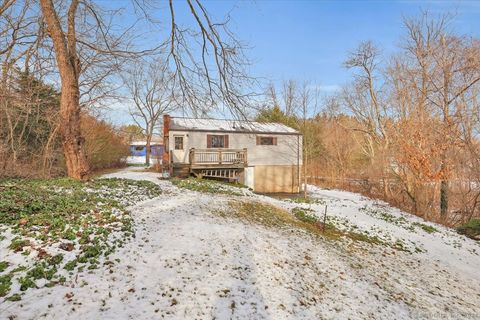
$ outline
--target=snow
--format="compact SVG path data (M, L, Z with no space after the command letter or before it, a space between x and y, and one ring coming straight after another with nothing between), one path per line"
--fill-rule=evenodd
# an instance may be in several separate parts
M346 228L356 226L358 230L376 234L387 242L400 239L412 247L421 247L422 252L402 252L386 246L347 241L322 240L300 231L269 228L215 215L215 210L224 209L231 198L267 202L285 208L300 206L311 208L319 216L323 215L324 204L298 204L248 193L244 196L213 195L175 188L170 182L158 179L158 174L129 169L108 175L112 177L148 180L158 184L165 190L160 197L138 203L130 208L135 222L136 237L113 254L110 259L121 259L118 264L78 274L78 279L67 285L27 291L20 302L0 302L0 318L15 316L19 319L214 319L467 319L480 319L479 290L480 280L476 268L480 263L478 243L458 235L444 227L428 223L379 202L352 193L310 187L311 194L328 205L328 218ZM376 208L407 222L391 223L372 213ZM439 231L430 234L417 227L408 228L414 222L433 226Z
M280 123L266 122L243 121L239 120L208 119L189 118L179 117L171 117L170 130L184 131L193 130L209 131L238 132L250 132L273 133L281 133L300 134L296 130Z

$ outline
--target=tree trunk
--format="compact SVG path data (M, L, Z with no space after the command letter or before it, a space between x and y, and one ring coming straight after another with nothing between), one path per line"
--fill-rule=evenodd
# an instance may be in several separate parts
M63 32L60 21L54 7L52 0L40 0L42 12L51 38L54 46L55 55L61 79L60 120L60 130L63 150L67 169L68 176L80 180L86 178L89 172L89 165L87 161L84 145L84 140L81 134L80 123L80 103L79 82L80 62L77 55L76 48L75 17L78 5L78 0L72 0L68 12L68 24L67 35Z
M444 180L441 181L440 188L440 209L441 219L444 223L445 222L448 214L448 181L444 179Z
M83 180L89 172L89 166L87 161L84 143L84 139L81 134L80 122L79 90L77 80L70 78L64 79L62 76L62 88L60 104L60 130L62 142L63 152L64 153L68 176L73 178Z
M151 140L152 138L150 134L148 134L146 140L146 159L145 163L148 167L150 165L151 149Z
M308 196L307 185L307 153L305 150L304 155L303 169L304 173L304 187L303 194L304 192L304 197L306 200Z

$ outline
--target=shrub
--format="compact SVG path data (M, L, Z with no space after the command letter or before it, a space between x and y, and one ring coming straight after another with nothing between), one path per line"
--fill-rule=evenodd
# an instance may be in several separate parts
M473 219L468 222L462 225L457 228L457 232L466 236L477 240L480 236L480 219Z
M124 165L124 160L129 154L129 149L127 144L111 125L103 121L100 121L94 117L85 113L82 116L81 123L82 133L85 139L85 147L89 163L92 169L101 169Z

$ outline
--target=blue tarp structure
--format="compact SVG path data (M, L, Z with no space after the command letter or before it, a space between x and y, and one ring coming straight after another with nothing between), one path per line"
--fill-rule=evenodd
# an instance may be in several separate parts
M133 156L146 156L146 146L139 146L131 145L130 148L130 155ZM151 145L151 156L157 157L161 157L163 155L164 147L163 145Z

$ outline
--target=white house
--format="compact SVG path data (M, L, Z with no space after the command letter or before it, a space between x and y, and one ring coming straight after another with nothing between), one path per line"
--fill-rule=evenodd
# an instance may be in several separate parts
M297 131L280 123L264 123L247 121L172 117L164 115L164 163L168 163L171 176L184 176L191 175L236 180L248 186L257 192L267 193L282 192L294 193L299 192L301 167L302 163L302 135Z
M143 140L138 141L134 141L130 142L129 146L130 154L126 160L127 164L146 164L146 158L147 148L146 146L147 142ZM163 156L163 152L164 148L161 139L153 138L150 144L150 164L154 164L160 162Z

